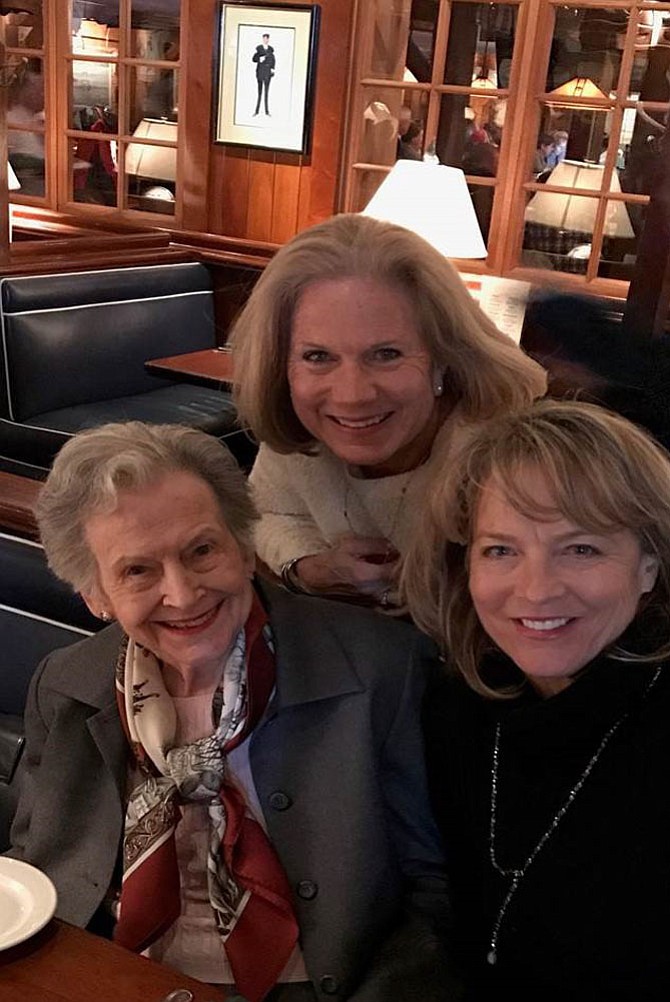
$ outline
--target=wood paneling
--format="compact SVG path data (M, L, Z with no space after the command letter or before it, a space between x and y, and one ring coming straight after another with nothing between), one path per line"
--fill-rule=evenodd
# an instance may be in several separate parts
M187 18L184 35L187 51L184 55L187 84L180 110L185 127L183 138L183 225L187 229L280 244L305 227L332 215L336 207L349 67L349 44L355 0L321 0L321 27L317 61L312 149L309 157L253 149L219 146L212 143L213 77L218 5L215 0L185 0L181 16Z

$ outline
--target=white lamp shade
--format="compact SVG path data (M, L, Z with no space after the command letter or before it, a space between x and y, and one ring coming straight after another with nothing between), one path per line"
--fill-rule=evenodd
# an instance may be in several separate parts
M592 164L563 160L554 169L547 180L548 184L575 189L575 195L540 190L534 194L526 207L525 221L565 230L593 233L595 218L599 199L576 194L580 190L601 190L605 165ZM633 238L635 234L625 204L620 201L609 200L607 206L603 234L608 237ZM617 171L613 170L611 178L610 192L621 192Z
M367 216L399 225L415 232L448 257L461 258L486 258L487 252L463 172L457 168L408 160L399 160L393 167L363 212Z
M21 190L21 185L9 161L7 161L7 170L8 186L8 190L13 191Z
M125 164L126 174L175 182L176 178L176 148L157 146L141 143L130 143L127 148ZM133 133L134 139L150 139L177 142L177 123L164 120L143 118Z

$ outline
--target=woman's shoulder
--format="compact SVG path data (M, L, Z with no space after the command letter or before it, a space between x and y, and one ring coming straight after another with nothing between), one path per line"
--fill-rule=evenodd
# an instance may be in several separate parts
M89 636L73 644L53 651L44 658L40 666L39 683L41 692L47 689L77 698L85 698L87 694L93 695L107 688L114 675L114 670L123 636L121 628L115 623L97 633Z

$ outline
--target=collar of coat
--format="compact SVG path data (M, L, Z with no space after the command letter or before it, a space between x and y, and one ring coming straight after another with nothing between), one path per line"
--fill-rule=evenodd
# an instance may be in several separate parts
M371 624L379 625L379 644L383 644L385 620L375 614L336 602L292 595L277 587L257 580L256 587L268 613L276 646L277 682L276 709L363 691L365 687L354 666L357 660L357 638L370 635ZM49 687L65 696L99 709L115 705L114 670L123 634L117 623L64 651L65 661L61 674L49 676ZM356 625L359 619L366 628L358 631ZM394 644L394 638L386 633L388 643Z

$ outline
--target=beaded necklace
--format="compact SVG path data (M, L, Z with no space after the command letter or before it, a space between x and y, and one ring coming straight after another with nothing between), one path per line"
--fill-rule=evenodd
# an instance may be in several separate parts
M502 876L513 878L494 921L486 959L491 966L497 964L497 945L501 926L510 904L528 870L555 831L580 791L611 739L628 717L630 711L626 711L611 726L605 734L595 752L542 835L523 863L520 868L502 868L497 861L495 845L497 821L498 784L501 726L499 721L496 726L491 775L490 815L489 826L489 859L494 870ZM662 667L658 666L643 695L645 700L660 677Z

